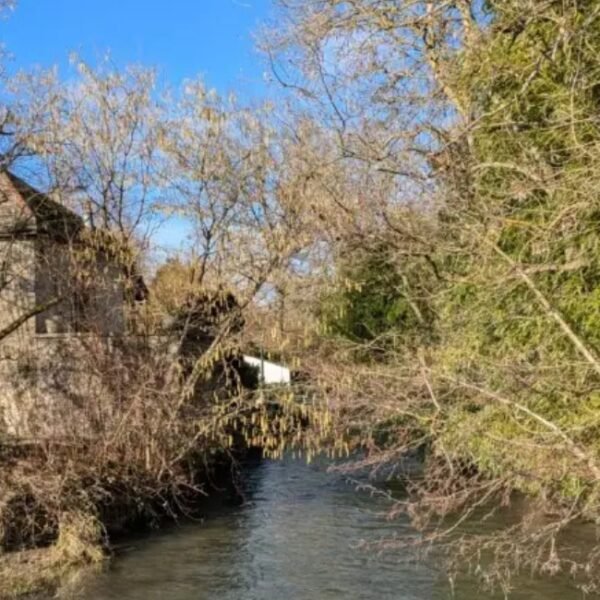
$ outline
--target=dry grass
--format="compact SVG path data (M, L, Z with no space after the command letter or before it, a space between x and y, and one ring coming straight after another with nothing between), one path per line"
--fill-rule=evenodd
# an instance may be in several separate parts
M96 519L84 514L69 514L63 516L59 536L55 544L47 548L30 550L0 555L0 598L8 600L26 597L35 597L41 594L53 593L60 588L69 589L79 581L83 573L101 568L106 559L101 543L102 527Z

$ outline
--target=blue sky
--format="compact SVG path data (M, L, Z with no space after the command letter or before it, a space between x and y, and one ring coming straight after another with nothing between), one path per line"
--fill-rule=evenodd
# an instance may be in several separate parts
M9 18L0 22L0 38L13 57L14 68L48 67L58 65L61 76L68 79L70 71L69 54L75 52L88 62L94 63L108 51L116 65L136 63L157 67L161 78L176 87L185 79L201 75L209 87L214 87L222 94L233 90L243 100L257 99L267 94L264 78L265 64L254 47L253 36L262 20L268 17L272 6L271 0L18 0L16 9ZM154 242L166 248L176 249L184 242L188 229L185 222L171 217L154 235Z
M264 94L263 74L264 64L253 46L252 36L261 20L267 17L271 8L271 0L18 0L17 8L10 18L0 23L0 38L15 58L15 66L22 67L60 65L63 76L68 76L68 56L73 50L91 62L109 51L118 65L135 62L158 67L162 77L174 84L199 74L203 75L208 85L224 92L236 89L241 97L253 98Z

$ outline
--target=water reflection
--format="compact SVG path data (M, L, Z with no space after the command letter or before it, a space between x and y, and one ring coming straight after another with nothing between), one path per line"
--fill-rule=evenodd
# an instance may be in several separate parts
M360 493L338 476L326 473L322 465L308 466L302 462L287 460L280 462L266 461L249 471L247 483L248 502L241 507L219 506L209 510L204 524L188 524L135 543L131 550L115 561L112 568L91 582L80 597L92 600L269 600L273 599L296 600L364 599L443 600L451 597L446 582L431 565L416 563L408 556L388 555L380 556L358 550L356 546L363 540L373 541L385 537L406 535L409 530L407 522L388 522L379 515L385 508L382 500ZM518 600L569 600L582 597L562 582L529 582L521 582L521 592L512 596ZM459 600L490 598L476 589L459 588L455 597Z

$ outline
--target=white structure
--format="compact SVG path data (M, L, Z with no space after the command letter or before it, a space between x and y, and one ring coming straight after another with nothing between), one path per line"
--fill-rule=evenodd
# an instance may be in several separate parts
M260 381L265 384L284 384L289 385L291 381L290 369L281 365L260 358L244 355L244 362L249 365L259 369L260 377Z

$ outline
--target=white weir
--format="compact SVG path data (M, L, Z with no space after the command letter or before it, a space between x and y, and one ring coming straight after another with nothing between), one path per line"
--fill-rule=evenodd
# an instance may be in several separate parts
M244 362L249 365L259 369L260 379L263 384L285 384L289 385L291 382L291 378L290 369L284 366L265 360L261 358L244 355Z

